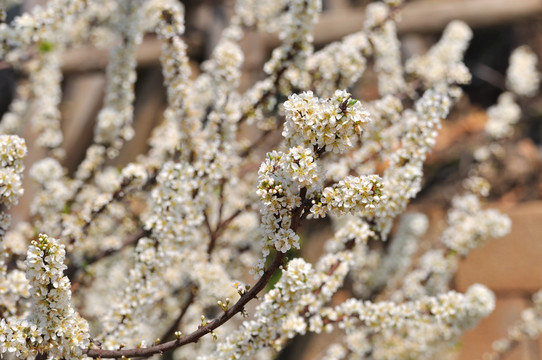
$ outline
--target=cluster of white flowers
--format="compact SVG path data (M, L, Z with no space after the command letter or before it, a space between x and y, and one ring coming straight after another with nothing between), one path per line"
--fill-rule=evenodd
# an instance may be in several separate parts
M485 129L486 133L495 139L499 139L509 137L513 132L513 126L520 120L521 112L519 105L515 102L513 94L509 92L505 92L499 96L497 104L490 107L487 112L488 114L488 120Z
M153 202L152 212L146 220L146 227L152 230L156 237L165 241L182 243L186 241L196 241L196 238L192 238L193 229L203 222L203 216L195 201L194 193L198 188L198 184L194 178L195 171L190 165L181 163L177 164L168 161L163 167L157 178L158 187L153 190L152 195Z
M537 57L528 46L521 46L513 51L510 57L510 62L506 76L506 84L508 91L504 92L499 96L497 104L489 107L487 112L488 118L485 129L486 133L494 140L498 140L511 137L513 134L513 126L521 119L521 111L520 106L516 103L518 97L530 97L534 95L538 89L540 82L540 74L536 71ZM491 146L481 149L490 150ZM492 151L484 151L488 154ZM481 154L482 150L477 151Z
M279 350L297 333L303 334L309 329L300 311L310 304L311 298L311 292L317 282L313 276L314 272L310 264L299 258L290 261L287 268L283 272L280 281L265 296L261 304L257 307L254 320L245 321L239 329L217 345L217 352L209 357L202 357L202 359L220 358L225 359L244 359L253 358L261 348L270 347Z
M323 189L321 196L317 201L313 200L314 204L311 209L312 213L318 216L324 216L326 210L338 215L351 214L360 214L369 215L373 214L377 205L386 199L382 187L382 179L376 175L368 175L370 176L357 177L347 176L336 185Z
M409 200L415 197L420 190L423 171L423 164L428 153L435 144L441 119L446 117L454 101L459 95L459 89L447 86L441 83L425 92L421 98L416 102L414 111L408 109L403 112L402 120L404 124L401 140L401 147L392 153L389 166L383 174L383 183L388 199L377 208L377 220L379 228L385 238L389 232L394 218L405 210Z
M265 119L264 113L273 108L274 102L272 94L281 93L288 96L292 90L292 84L303 83L305 76L306 60L313 52L313 40L312 31L322 7L322 0L301 0L289 1L281 0L266 4L252 0L241 0L236 3L236 14L232 20L232 25L240 25L255 26L261 30L277 34L282 44L273 50L271 57L264 65L264 70L269 77L255 83L246 93L246 97L242 100L243 115L242 119L248 119L260 122Z
M315 151L325 151L337 153L343 153L352 147L354 143L362 133L364 127L370 120L370 115L363 107L360 102L352 98L348 92L337 90L331 99L322 99L314 96L312 92L305 92L299 95L295 94L289 97L284 106L286 117L283 133L287 144L291 146L300 145L307 147L315 147Z
M14 353L18 358L35 356L39 353L54 358L78 359L82 357L82 349L89 345L89 327L87 322L75 311L71 302L70 282L62 273L67 268L64 264L65 250L63 245L59 245L58 240L41 234L38 241L33 241L29 247L26 262L26 277L30 285L30 291L32 306L32 312L25 318L18 319L16 318L0 320L0 353Z
M31 81L34 100L34 113L31 120L34 129L38 135L36 144L46 149L55 149L54 155L61 158L63 154L60 148L63 139L63 135L61 130L59 105L61 100L61 84L62 76L60 68L59 55L58 51L52 51L54 52L42 54L35 64L31 64L36 67L30 71L32 77Z
M133 129L131 128L134 94L132 90L136 79L134 51L136 44L141 41L141 1L120 1L112 22L120 35L119 44L113 47L110 56L107 71L112 74L106 88L105 105L98 115L95 130L95 139L98 144L115 149L120 149L123 140L129 140L133 135Z
M264 206L262 209L263 236L267 242L279 251L286 252L292 247L299 248L299 236L291 229L293 212L304 201L299 194L299 186L295 187L291 184L295 181L292 175L301 180L312 179L311 173L313 162L312 156L304 161L296 163L294 159L295 154L288 156L276 151L268 153L268 158L261 166L259 172L259 184L257 192ZM263 274L263 259L257 266L259 275ZM266 246L264 249L264 258L270 253ZM289 164L286 160L293 160L295 163ZM295 165L298 169L293 169Z
M462 62L463 55L468 46L469 42L472 37L472 32L468 26L464 23L459 21L452 21L446 28L439 42L432 47L425 55L412 57L406 63L405 68L408 73L414 74L425 82L427 86L432 86L437 83L445 81L452 83L466 84L470 82L470 74L468 70Z
M478 247L490 238L501 237L507 234L510 230L510 219L506 216L493 209L482 210L481 205L477 196L473 194L468 194L460 197L455 197L452 202L452 208L448 213L448 228L442 233L442 241L447 247L463 256L475 248Z
M538 60L536 56L530 48L525 45L514 50L510 57L510 62L506 77L507 86L511 91L520 96L533 96L538 90L540 83L540 74L536 69Z
M181 122L182 131L179 131L179 119L184 119L185 103L188 91L189 77L191 72L187 55L187 47L182 38L185 29L184 24L184 10L177 2L156 0L152 6L148 4L150 13L147 18L157 17L150 23L156 23L156 32L159 38L164 40L160 60L168 98L168 107L164 112L164 122L153 131L153 135L149 141L152 146L152 150L148 157L157 163L152 165L158 166L166 154L174 152L180 141L180 136L189 137L186 135L194 132L194 123Z
M388 290L396 288L404 279L405 275L412 264L415 253L418 249L418 245L420 238L426 231L429 224L427 216L420 213L408 213L402 217L395 235L392 240L388 251L375 267L376 269L370 278L362 282L358 281L361 293L367 295L379 288L386 286Z
M268 31L273 32L277 34L283 45L274 50L269 61L264 66L264 70L269 74L275 73L280 67L290 63L298 68L303 68L306 59L312 52L312 31L322 7L322 2L319 0L297 0L293 1L279 1L282 5L277 17L270 18L266 19ZM287 11L283 11L286 7Z
M315 155L311 149L308 149L301 146L290 148L288 154L286 154L285 160L286 172L291 179L297 182L300 186L309 188L319 183L319 175L318 177Z
M128 184L129 188L133 188L137 189L142 187L146 183L148 179L148 174L144 166L140 164L131 163L124 167L122 171L122 176L125 182Z
M340 89L349 87L362 77L366 67L366 59L364 55L370 52L370 44L364 31L345 37L343 41L330 44L323 49L317 52L307 60L307 70L315 80L316 93L322 96L332 96L336 88Z
M408 359L414 357L418 359L433 359L438 352L438 345L446 341L457 341L457 337L466 329L473 326L477 320L487 315L493 309L495 301L492 293L482 285L473 285L464 296L452 291L438 296L430 297L424 297L416 301L399 304L388 302L371 303L351 299L337 307L336 315L340 327L346 331L345 345L335 344L329 348L324 359L346 359L348 354L361 357L369 356L373 359ZM363 322L365 330L359 330L355 325Z
M46 7L35 6L31 14L25 12L20 16L15 18L11 24L3 23L0 24L0 37L5 41L8 46L12 46L16 48L21 48L33 44L41 42L51 44L64 42L69 38L68 31L77 18L87 7L88 1L80 0L73 1L69 0L55 0L48 3ZM6 48L2 47L0 54L3 58L5 55Z
M525 339L536 339L542 332L542 291L539 291L532 296L533 306L522 311L520 320L509 328L508 331L507 337L494 341L493 346L494 353L484 354L484 358L491 360L496 360L501 359L521 341Z
M364 25L369 35L369 40L372 44L374 53L375 65L375 70L379 72L378 84L380 95L397 94L405 90L406 86L403 74L403 67L401 61L400 43L398 39L395 21L392 18L392 12L394 8L389 6L385 3L373 3L368 5L366 11L367 19Z
M502 237L510 231L510 219L496 210L492 209L483 210L480 201L480 196L486 196L488 191L488 183L481 177L472 177L465 181L465 186L472 192L461 196L456 196L453 200L447 215L448 225L441 235L441 242L446 246L447 250L432 250L424 254L419 262L418 268L407 274L403 281L402 288L394 292L392 296L395 299L415 299L425 295L434 295L448 290L451 277L457 267L459 257L464 257L472 250L483 245L489 238Z
M487 288L478 284L470 287L465 295L460 294L454 291L432 297L426 296L411 302L396 304L389 302L382 302L374 303L354 299L350 299L336 308L334 316L348 332L348 326L353 326L352 317L366 324L366 330L373 333L381 333L386 334L385 330L392 329L399 334L407 332L411 329L424 326L432 327L437 334L432 335L446 339L460 335L464 330L471 327L481 318L485 317L493 310L495 301L494 296Z
M0 123L0 134L17 134L21 133L24 123L24 119L27 115L30 109L28 106L31 96L30 84L28 83L19 86L16 90L15 96L9 108L8 112L4 114Z
M286 117L283 134L287 146L291 146L287 154L276 151L268 153L268 159L260 166L258 194L264 205L262 212L264 247L264 260L269 253L267 244L284 253L293 247L299 249L299 238L292 226L297 227L296 223L300 219L294 219L294 213L305 206L309 200L310 212L317 217L324 217L328 211L339 215L348 214L370 214L385 197L382 192L381 179L375 175L359 177L348 176L332 186L322 189L321 177L317 165L317 160L327 151L342 153L353 146L353 142L360 136L364 126L369 120L369 115L357 100L353 100L346 91L336 91L332 99L319 99L310 92L290 96L284 105ZM256 274L263 274L263 259L256 264Z
M23 161L27 151L26 145L24 140L17 136L11 135L0 135L0 238L0 300L2 305L11 313L15 312L13 304L17 302L17 296L22 292L17 290L21 287L16 285L21 283L18 280L17 273L7 273L6 261L8 256L8 248L5 243L6 232L10 225L11 219L10 214L6 212L11 206L17 204L18 200L23 195L22 179L24 166Z
M30 169L30 176L39 186L31 204L31 213L35 218L36 223L42 231L50 232L57 229L62 219L62 214L65 202L70 198L71 194L70 187L66 184L64 176L64 170L58 161L50 156L34 163Z
M26 145L24 140L17 136L4 135L0 135L0 164L2 168L0 170L0 203L2 207L7 208L17 203L19 198L23 193L22 183L23 161L27 151ZM7 228L1 225L2 235Z

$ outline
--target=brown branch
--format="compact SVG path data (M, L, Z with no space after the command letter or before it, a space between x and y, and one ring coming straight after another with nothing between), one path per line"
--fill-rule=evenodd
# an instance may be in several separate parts
M39 352L36 357L35 360L44 360L48 358L47 353L43 353Z
M176 331L179 329L181 322L185 315L188 309L193 302L197 294L197 288L193 287L190 292L190 294L179 315L171 326L164 333L161 338L166 341L174 337Z
M223 215L224 205L224 191L227 181L227 179L223 178L220 180L219 197L219 204L218 215L217 224L220 224L221 224ZM217 226L218 229L218 225Z
M128 187L134 179L130 178L124 178L116 191L114 191L112 195L110 200L100 206L99 208L92 211L90 217L85 222L82 227L83 236L87 236L90 226L95 219L106 210L109 205L116 201L119 201L123 199L129 194L134 191L139 189L135 188L129 189ZM156 179L159 169L155 168L150 171L150 174L143 185L142 184L141 189L143 189L153 185L156 183ZM72 237L69 242L72 243L76 240Z
M260 291L263 290L275 272L281 265L286 256L286 253L276 252L275 257L272 263L253 287L241 295L240 299L230 308L223 313L220 317L211 320L190 334L182 336L174 340L144 348L122 349L116 350L94 349L83 349L83 353L89 357L98 358L143 357L170 351L187 344L196 342L205 335L210 333L217 328L229 320L238 313L243 312L246 304L257 296ZM300 190L299 194L301 198L301 205L294 210L292 214L292 221L290 227L295 233L299 226L303 213L307 211L309 207L305 202L307 191L305 187Z
M241 212L246 209L239 209L229 217L222 222L218 224L216 229L214 231L212 230L206 214L204 212L204 218L205 224L209 232L211 239L207 251L209 258L212 253L216 245L218 238L222 232ZM197 288L194 287L191 291L191 295L185 304L179 316L171 326L164 334L160 339L166 340L170 339L179 328L183 317L190 306L193 302L196 296Z
M210 242L207 251L208 255L211 255L216 245L217 240L223 232L235 218L239 215L249 207L249 204L242 209L237 210L231 215L227 218L218 224L214 230L212 228L209 221L208 217L206 213L204 213L204 222L207 229L209 233L210 238Z
M215 230L213 230L211 226L206 212L204 210L204 222L209 234L210 240L207 250L207 253L209 257L214 249L218 237Z
M289 67L289 61L293 59L295 55L298 51L299 45L298 43L294 43L286 56L283 61L282 67L278 69L276 73L272 75L276 76L274 77L273 85L270 89L263 93L261 97L253 104L250 110L248 110L242 114L238 122L240 124L247 120L250 114L258 107L269 97L276 94L281 79L283 75Z
M85 266L88 266L97 262L124 249L125 248L134 244L140 239L151 234L150 230L139 229L137 232L127 237L123 242L120 248L111 249L103 250L99 252L92 256L85 259ZM69 265L64 274L71 280L73 280L77 274L82 268L80 265ZM72 287L76 285L78 281L72 282Z
M257 139L252 143L245 149L240 153L240 157L242 158L246 157L257 147L262 143L262 141L275 131L276 130L267 130L262 133L258 139Z
M333 264L329 269L326 275L329 276L333 275L334 273L338 268L341 264L342 262L343 261L339 260ZM345 249L346 251L350 251L354 248L355 244L355 240L349 240L345 245ZM314 291L314 296L318 296L321 292L325 283L323 282L318 288L318 289Z
M245 305L251 300L255 298L260 291L264 288L281 264L286 254L278 251L273 262L254 286L250 290L243 294L239 300L229 309L222 314L219 318L211 320L204 326L199 327L197 330L187 335L179 337L178 339L159 344L146 348L123 349L119 350L91 349L82 350L84 354L90 357L99 358L143 357L170 351L187 344L197 342L200 338L214 330L229 320L238 313L244 310Z

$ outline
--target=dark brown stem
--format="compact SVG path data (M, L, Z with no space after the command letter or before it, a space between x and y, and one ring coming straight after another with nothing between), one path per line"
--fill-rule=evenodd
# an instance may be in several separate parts
M260 145L261 145L262 141L275 131L276 130L267 130L262 133L258 139L257 139L252 143L245 149L240 153L240 157L243 158L248 156L254 149Z
M264 288L281 264L286 254L278 251L273 262L254 286L250 290L243 294L239 300L229 309L222 314L219 318L210 321L204 326L200 327L195 331L187 335L179 337L178 339L159 344L146 348L123 349L119 350L91 349L82 350L84 354L90 357L99 358L143 357L170 351L187 344L197 342L199 338L211 332L226 322L239 312L243 311L246 304L251 300L255 298L260 291Z
M149 236L151 232L149 230L139 229L137 232L127 237L123 242L120 248L116 249L110 249L101 251L91 257L85 258L85 266L93 264L109 256L119 252L125 248L134 244L140 239L146 236ZM73 280L82 267L78 265L69 265L64 274L71 280ZM76 281L72 283L72 287L79 283Z
M92 211L89 219L85 221L82 227L83 236L86 236L91 225L96 218L105 211L110 204L116 201L120 201L135 189L128 189L128 187L134 179L124 178L118 189L113 193L111 198L109 202L104 203L101 207ZM156 177L159 169L153 169L150 175L142 186L143 189L156 183ZM68 241L71 243L75 243L75 239L72 238Z
M181 322L185 315L188 309L193 302L195 298L197 293L197 288L193 287L190 292L190 294L179 315L174 322L167 331L165 331L161 338L165 341L166 341L174 337L175 333L179 329Z
M299 44L295 42L287 55L283 61L282 67L278 69L274 76L275 76L273 84L273 87L264 93L262 95L253 105L251 109L242 114L238 122L240 124L247 120L252 111L262 105L265 100L276 93L276 89L278 89L281 78L288 68L290 59L291 61L299 49Z
M222 233L229 225L235 218L248 208L248 206L244 207L246 208L236 210L231 216L230 216L221 222L217 225L216 229L213 230L208 219L207 214L204 214L204 221L209 233L210 238L210 242L207 251L208 255L211 255L216 245L216 242Z
M98 358L143 357L170 351L187 344L196 342L205 335L210 333L217 328L229 320L238 313L243 312L246 304L257 296L260 291L263 290L275 272L281 265L286 256L286 253L276 252L275 257L272 263L253 287L241 295L240 299L230 308L219 317L208 322L190 334L182 336L177 339L145 348L122 349L116 350L94 349L84 349L83 353L89 357ZM302 188L299 193L302 205L296 208L292 214L292 218L291 229L296 232L300 224L300 220L308 205L305 205L305 201L307 192L307 188Z
M206 214L204 214L204 218L206 226L208 229L211 239L207 251L209 258L212 253L216 245L216 242L222 231L244 210L240 209L233 214L222 222L218 224L216 230L212 230ZM185 304L179 316L176 320L168 330L160 339L166 340L170 339L179 328L183 317L190 306L193 302L196 296L197 289L194 287L192 290L189 298Z
M339 260L333 264L329 269L326 275L329 276L333 275L334 273L338 268L341 264L342 262L343 261ZM352 250L355 245L355 240L351 240L347 242L345 246L345 250L350 251ZM322 283L317 290L314 291L314 295L318 296L321 292L324 285L324 283Z
M48 354L44 353L39 352L36 357L35 360L45 360L47 359L47 355Z
M204 210L204 222L209 234L210 240L207 250L209 257L214 249L218 237L216 231L212 229L211 225L208 218L207 214Z
M224 205L224 189L226 185L227 181L227 180L223 178L223 179L220 180L219 197L219 204L218 215L217 224L220 224L222 220ZM220 225L217 225L217 229L218 227Z

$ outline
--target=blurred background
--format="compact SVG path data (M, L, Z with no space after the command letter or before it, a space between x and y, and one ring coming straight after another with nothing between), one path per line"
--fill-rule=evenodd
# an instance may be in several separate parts
M438 39L445 26L453 19L463 20L473 29L474 35L465 60L473 76L471 85L464 88L465 95L449 118L445 121L435 149L426 164L424 189L412 203L411 209L427 213L432 224L426 239L427 245L436 240L445 226L445 212L453 195L458 193L474 162L473 153L484 141L484 127L487 120L486 108L496 102L498 95L504 91L504 80L510 52L519 45L529 45L540 59L542 55L542 0L413 0L406 1L398 25L404 58L426 52ZM491 241L464 259L454 280L456 289L462 292L473 283L485 283L497 294L497 310L478 327L465 335L459 350L460 359L477 359L490 350L492 341L506 335L508 327L520 318L521 311L530 305L530 296L542 287L542 95L537 95L521 103L523 114L512 138L503 143L504 152L488 175L492 190L488 206L499 208L512 218L512 233L507 237ZM66 51L62 57L64 95L61 106L66 155L63 165L72 172L82 159L91 140L95 117L102 105L105 82L104 72L108 56L107 50L84 46ZM161 120L166 103L159 60L161 44L153 35L147 35L137 51L138 69L134 124L136 135L123 149L115 164L126 164L147 150L147 138L152 130ZM186 8L186 34L193 75L197 76L201 62L209 57L232 13L234 1L183 1ZM365 7L369 0L324 0L324 11L315 29L315 47L320 48L362 28ZM278 42L277 38L262 33L247 33L242 42L245 58L242 91L261 78L263 65ZM27 81L25 71L15 72L6 64L0 64L0 113L6 112L15 92L15 83ZM311 358L327 345L313 336L292 343L281 355L282 359ZM505 359L542 359L542 341L528 340L519 344ZM353 91L354 97L364 100L379 98L375 74L369 70ZM33 193L29 187L16 211L21 218L28 214L28 203ZM27 1L21 6L10 9L10 17L43 2ZM35 135L30 129L25 136L30 145ZM40 155L37 150L31 151L29 163Z

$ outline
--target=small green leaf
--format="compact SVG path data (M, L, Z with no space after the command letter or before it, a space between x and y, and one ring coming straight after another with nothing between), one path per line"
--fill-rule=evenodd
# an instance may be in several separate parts
M43 41L39 43L38 48L39 52L42 53L46 53L51 52L54 48L54 44L46 41Z

